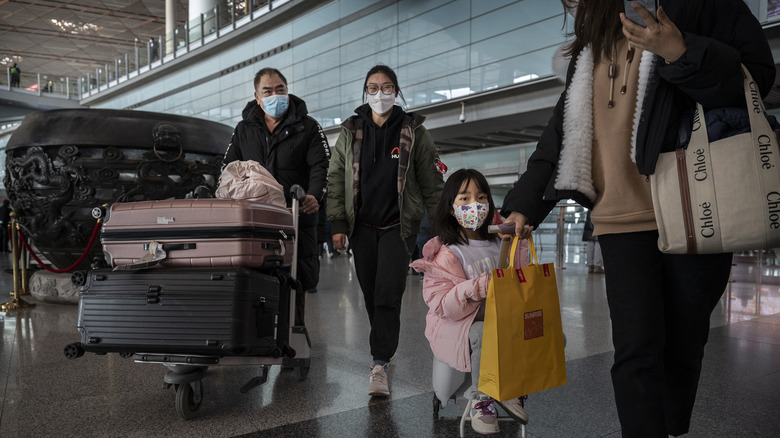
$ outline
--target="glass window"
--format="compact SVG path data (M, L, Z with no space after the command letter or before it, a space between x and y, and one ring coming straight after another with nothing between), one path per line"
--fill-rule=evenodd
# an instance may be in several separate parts
M341 86L339 90L340 102L340 112L342 120L346 120L349 116L353 115L355 109L364 103L362 100L362 88L365 77L363 78ZM403 84L401 84L401 89L404 90ZM365 76L366 71L362 74Z
M183 91L185 92L176 93L163 99L163 106L168 110L185 104L191 100L189 91Z
M228 68L234 65L242 62L250 58L251 51L253 46L253 42L247 42L234 47L219 54L218 59L218 68L223 69Z
M476 92L484 91L496 88L498 86L507 86L547 76L552 74L551 59L558 45L550 46L530 53L493 63L481 65L472 69L471 76L471 88Z
M346 24L340 28L340 36L342 45L371 35L376 32L395 25L397 17L397 5L393 5Z
M408 86L413 85L452 74L467 71L469 70L469 51L467 47L464 47L424 59L420 61L404 66L398 70L399 82Z
M300 59L296 58L296 62L293 68L293 75L296 79L300 79L326 71L337 68L340 64L339 48L325 52L313 57L305 59Z
M254 94L253 85L250 83L244 83L246 84L237 85L223 90L219 93L223 100L230 101L235 101L242 102L242 105L251 100L254 100Z
M313 92L306 95L304 99L309 113L313 113L319 111L330 108L337 108L339 101L339 91L338 87L332 87L332 88L319 91L313 90ZM299 96L301 94L295 94Z
M527 26L542 20L558 16L562 17L555 23L559 26L555 28L553 23L548 23L544 26L550 31L561 33L561 27L563 16L563 10L560 2L545 0L525 0L500 9L488 14L475 18L471 21L472 41L478 42L495 35L499 35L509 31Z
M429 0L425 1L413 0L401 0L398 4L399 21L403 21L424 13L442 5L453 2L453 0ZM455 0L462 2L469 3L469 0ZM474 0L477 1L486 1L484 0Z
M294 60L304 60L316 56L321 53L339 47L339 34L338 29L336 29L299 45L293 47Z
M780 0L767 0L767 17L768 21L776 21L780 15Z
M191 73L190 69L185 69L175 73L167 77L163 81L164 87L166 90L170 90L175 89L187 84L191 83Z
M460 47L467 47L469 44L469 23L465 22L415 40L408 43L399 45L398 53L399 55L399 63L403 65L424 59L456 49Z
M293 38L298 38L320 28L324 25L338 21L340 17L340 10L339 2L336 1L315 10L297 19L293 23Z
M309 96L330 89L335 89L338 85L338 70L332 70L316 75L310 76L304 79L295 81L295 83L290 83L290 90L294 90L294 94L301 96Z
M219 107L220 103L220 98L216 95L211 95L197 100L193 100L192 105L192 111L196 114L207 114L212 108Z
M489 1L473 1L471 7L471 11L472 17L476 17L483 14L507 5L514 3L522 2L524 0L491 0ZM552 3L558 5L559 9L562 9L561 3L549 0L543 0L543 2ZM526 3L530 0L525 0Z
M431 80L410 86L403 89L407 104L411 107L421 106L467 95L471 92L469 85L469 72L462 72L461 73L451 74L437 79Z
M398 66L397 48L393 48L381 52L375 53L364 58L348 63L344 63L339 69L342 84L354 81L359 81L359 85L355 89L355 93L362 93L362 85L366 74L370 68L378 64L384 64L390 66L398 73L397 64Z
M219 85L218 79L215 79L202 84L200 84L190 88L191 99L197 99L213 94L219 90L218 83Z
M229 74L221 76L217 79L218 83L216 90L220 90L221 93L231 89L236 86L243 87L246 93L250 95L254 91L253 87L254 69L247 68L240 69Z
M398 25L399 43L403 43L412 40L414 40L449 27L455 24L468 20L470 15L469 6L469 1L456 1L436 9L424 14L399 23ZM465 37L468 39L468 32Z
M293 40L293 25L290 23L262 34L261 36L253 40L253 50L246 55L252 54L253 57L267 52L283 45ZM247 56L248 59L251 56Z
M472 44L471 62L473 66L484 65L543 48L559 44L565 40L561 32L561 21L562 17L558 16L476 43ZM548 59L547 63L552 62Z
M341 46L340 53L342 63L348 63L359 59L363 59L378 52L382 52L397 45L397 27L390 27L376 32L350 43Z

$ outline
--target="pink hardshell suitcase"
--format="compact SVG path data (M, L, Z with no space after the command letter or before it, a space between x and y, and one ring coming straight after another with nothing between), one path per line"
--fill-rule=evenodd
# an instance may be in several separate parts
M288 266L292 263L294 230L292 215L287 209L254 201L223 199L175 199L170 200L112 203L102 228L101 239L107 262L118 269L138 269L152 266L163 267L245 267L265 269Z

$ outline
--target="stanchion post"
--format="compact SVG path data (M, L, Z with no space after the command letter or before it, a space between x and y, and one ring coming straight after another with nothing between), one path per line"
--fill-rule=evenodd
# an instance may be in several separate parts
M557 221L557 236L556 243L557 261L556 259L557 266L559 266L561 270L565 270L564 255L565 247L565 235L564 231L565 223L565 206L559 204L559 209Z
M18 257L19 257L19 261L21 274L20 278L21 280L21 291L18 295L30 295L28 285L28 278L29 256L26 250L20 245L19 249L20 253ZM16 224L17 232L17 240L22 240L18 238L19 228L18 223Z
M21 276L19 263L21 250L19 247L19 226L14 212L11 212L11 221L10 225L11 233L12 261L12 266L14 290L10 293L13 299L0 306L3 312L10 312L17 309L33 307L35 305L26 302L19 297L23 282Z

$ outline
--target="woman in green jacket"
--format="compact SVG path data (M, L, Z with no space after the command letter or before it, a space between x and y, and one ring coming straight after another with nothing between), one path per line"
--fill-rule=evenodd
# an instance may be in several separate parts
M328 175L327 217L332 223L333 243L337 250L344 250L349 236L357 278L362 290L371 327L369 341L374 364L369 379L369 396L390 396L386 367L397 348L400 329L400 313L409 260L425 209L432 211L440 197L443 185L442 170L432 137L422 125L425 117L407 112L393 103L399 95L403 98L395 73L388 66L376 65L367 73L363 89L364 104L355 110L356 114L345 121L331 157Z

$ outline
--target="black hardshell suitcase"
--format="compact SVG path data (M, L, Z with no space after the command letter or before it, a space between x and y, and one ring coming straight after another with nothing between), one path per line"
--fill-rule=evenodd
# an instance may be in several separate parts
M278 357L286 348L289 316L285 317L284 312L289 312L289 283L283 275L267 275L247 268L203 269L187 269L169 268L131 272L102 269L89 271L86 283L80 290L78 329L81 334L81 346L84 350L99 353L134 353L138 352L227 356L242 355Z

